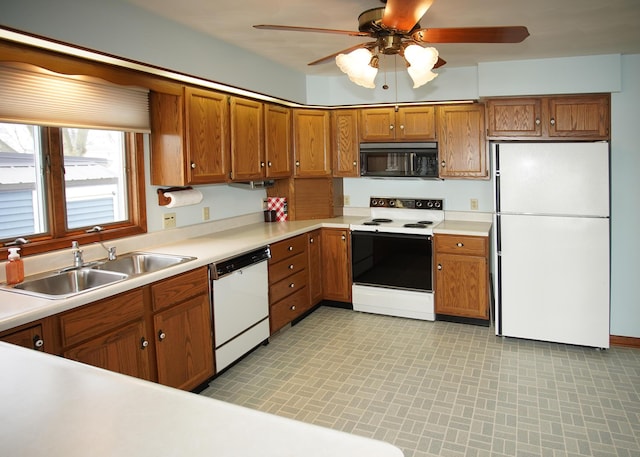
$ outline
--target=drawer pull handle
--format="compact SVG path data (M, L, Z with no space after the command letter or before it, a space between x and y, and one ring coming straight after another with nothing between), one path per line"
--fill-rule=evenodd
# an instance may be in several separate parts
M289 286L290 288L294 288L295 286L295 284L294 283L290 283Z
M288 246L288 251L292 251L293 250L293 246Z
M297 310L296 309L296 306L294 305L292 305L290 309L293 311Z
M43 347L44 343L43 339L38 335L35 335L33 338L33 344L35 349L37 349Z
M457 247L462 247L465 245L461 242L459 242L455 245L457 245Z
M294 265L292 264L290 264L288 268L291 270L295 269L294 268Z

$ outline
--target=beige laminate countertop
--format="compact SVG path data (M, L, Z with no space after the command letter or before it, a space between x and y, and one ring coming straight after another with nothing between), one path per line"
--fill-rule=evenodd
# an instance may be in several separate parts
M6 330L139 287L218 261L322 227L335 228L348 228L350 224L360 222L368 218L360 216L344 216L329 219L265 223L261 222L163 244L148 246L140 246L139 251L189 256L196 257L194 261L187 262L159 271L135 277L65 299L47 299L8 291L0 289L0 331ZM452 220L445 220L433 228L434 233L488 236L491 224L487 222Z

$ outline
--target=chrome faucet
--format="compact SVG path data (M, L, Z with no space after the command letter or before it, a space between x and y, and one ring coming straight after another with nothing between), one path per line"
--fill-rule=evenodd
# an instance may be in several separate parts
M74 266L75 268L79 268L83 266L84 265L84 261L82 255L83 251L79 248L79 244L78 241L72 241L72 252L74 260Z
M116 247L114 246L107 247L100 239L98 239L98 243L102 246L102 248L106 250L108 254L108 260L111 261L116 260L117 257L116 252ZM86 230L86 233L100 233L105 229L101 226L97 225L90 229Z

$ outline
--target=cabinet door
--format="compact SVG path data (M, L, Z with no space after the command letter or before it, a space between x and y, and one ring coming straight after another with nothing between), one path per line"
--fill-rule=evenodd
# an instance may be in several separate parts
M238 181L244 181L263 178L265 173L264 144L264 135L263 104L259 102L242 98L232 97L230 106L231 160L232 179Z
M492 137L540 137L542 133L542 121L541 100L538 98L517 98L515 99L495 99L487 101L488 123L488 135Z
M293 113L295 168L295 177L327 177L331 175L330 152L330 117L328 111L320 110L300 110L296 109Z
M190 165L187 158L186 147L184 140L185 130L184 107L184 95L168 94L152 91L150 95L151 141L151 184L162 186L180 186L188 184L190 171Z
M149 343L146 337L144 321L139 320L107 334L94 338L64 352L63 357L116 372L144 379L150 380L150 368Z
M225 182L228 178L229 167L228 122L228 103L227 96L216 92L191 88L185 88L186 145L187 149L186 165L189 184L203 184Z
M488 272L487 259L483 257L443 253L436 254L435 308L436 314L442 314L469 318L488 319Z
M332 113L333 159L333 177L357 177L360 175L359 170L359 141L358 114L357 110L337 110Z
M471 104L470 105L444 106L438 108L439 142L439 157L441 162L440 177L445 178L483 178L488 179L488 165L485 138L484 105Z
M44 351L45 344L43 334L43 329L41 324L36 324L25 329L10 333L0 336L0 341L6 342L20 346L41 351Z
M421 141L436 140L435 108L427 106L420 106L418 107L401 107L396 114L396 139L410 141Z
M208 297L204 294L185 301L154 316L154 324L158 372L158 382L169 386L187 390L195 388L214 374L214 362L212 332L212 324Z
M308 244L308 283L311 306L314 306L322 300L323 296L322 271L322 257L321 242L322 244L321 230L315 230L307 234Z
M609 95L596 95L594 96L554 97L548 100L549 117L548 122L548 133L550 137L579 137L587 139L609 139Z
M281 178L291 176L291 109L274 105L266 105L265 112L265 158L267 166L265 176L268 178Z
M361 139L364 141L391 141L396 138L395 131L395 108L391 107L387 108L370 108L360 110L360 125Z
M322 229L322 258L323 270L322 275L324 299L345 302L351 302L351 269L350 242L349 231L344 229Z

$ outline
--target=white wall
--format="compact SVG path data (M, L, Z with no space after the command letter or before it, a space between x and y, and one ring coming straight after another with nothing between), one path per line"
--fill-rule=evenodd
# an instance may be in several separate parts
M493 95L547 94L577 92L612 92L612 274L611 333L615 335L640 337L640 288L636 287L640 242L635 230L640 224L640 212L637 201L640 194L640 152L637 132L640 113L640 55L580 57L527 61L482 63L476 68L442 68L434 81L414 91L403 73L398 75L397 98L395 88L369 90L356 87L344 77L329 78L305 77L254 55L163 19L118 0L23 0L2 4L2 25L101 51L302 103L336 105L385 102L457 100ZM402 182L346 179L345 192L351 196L351 206L365 206L366 196L385 194L399 196L423 195L446 198L448 209L468 210L468 198L478 198L481 211L491 211L491 183L486 181ZM228 189L224 186L203 186L211 205L212 217L239 214L261 207L262 196L238 189ZM178 224L184 219L192 224L201 221L201 207L177 208ZM150 188L148 197L150 229L157 229L161 211L153 201L156 188ZM260 66L259 73L254 70L256 64Z

